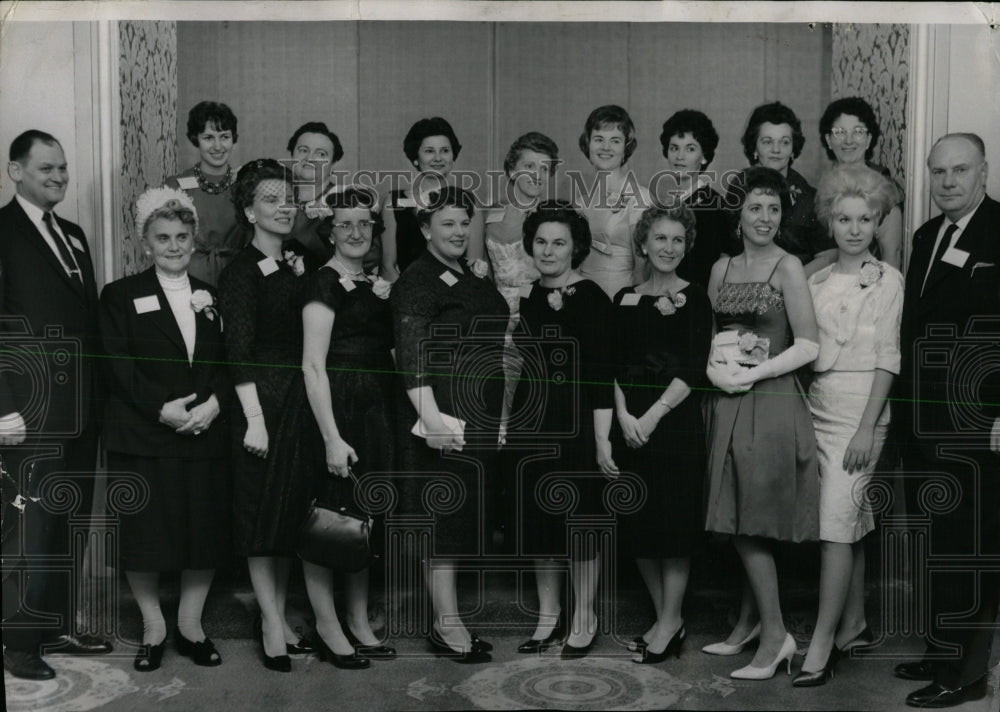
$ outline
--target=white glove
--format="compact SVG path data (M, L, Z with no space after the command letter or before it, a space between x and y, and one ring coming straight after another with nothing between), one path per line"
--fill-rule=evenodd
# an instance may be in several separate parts
M743 372L738 380L739 384L744 385L748 388L758 381L783 375L791 372L815 360L819 352L819 346L816 342L802 338L795 338L793 345L774 357Z
M732 394L748 391L751 385L744 385L741 381L743 374L746 370L738 364L710 360L706 372L711 383L724 392Z

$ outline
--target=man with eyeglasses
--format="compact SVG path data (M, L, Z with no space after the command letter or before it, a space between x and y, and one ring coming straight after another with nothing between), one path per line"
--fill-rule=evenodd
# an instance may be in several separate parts
M943 570L936 568L930 572L930 591L926 593L927 648L922 660L895 666L896 677L931 683L906 697L909 706L929 708L947 707L983 697L1000 593L1000 484L1000 364L994 359L996 332L968 333L973 319L987 318L994 326L1000 316L1000 204L985 194L988 170L982 138L969 132L945 135L934 144L928 159L932 200L943 213L924 224L914 235L912 256L907 273L902 325L904 407L899 408L903 461L914 485L925 485L921 474L944 479L955 486L955 506L931 506L929 552L935 559L959 559Z

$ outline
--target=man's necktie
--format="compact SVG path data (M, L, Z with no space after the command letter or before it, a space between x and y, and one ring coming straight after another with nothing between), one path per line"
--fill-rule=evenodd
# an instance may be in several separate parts
M82 284L82 276L75 260L69 248L62 237L55 229L53 223L53 214L50 212L45 212L43 216L43 221L56 247L60 257L68 273Z
M939 245L929 265L925 278L922 292L925 287L940 264L944 255L950 247L953 235L958 229L958 225L952 222L947 228Z

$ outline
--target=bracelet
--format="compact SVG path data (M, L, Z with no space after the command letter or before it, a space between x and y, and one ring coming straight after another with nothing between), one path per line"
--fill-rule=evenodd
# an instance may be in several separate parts
M262 416L263 412L262 408L258 405L257 407L248 410L244 410L244 415L247 420L255 417Z

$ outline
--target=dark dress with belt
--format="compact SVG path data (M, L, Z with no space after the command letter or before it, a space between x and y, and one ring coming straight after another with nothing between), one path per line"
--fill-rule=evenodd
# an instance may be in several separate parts
M628 412L638 419L655 403L674 379L679 379L692 389L689 395L661 419L644 446L636 449L627 446L617 428L613 446L614 458L621 471L637 474L646 487L642 508L619 517L619 534L625 542L624 550L635 558L665 558L689 556L704 536L702 510L706 458L704 422L701 405L712 332L712 308L704 289L694 284L690 284L676 294L683 295L683 303L671 313L663 313L657 306L658 297L635 294L634 288L627 288L615 296L616 344L620 351L616 380L623 393Z
M596 464L593 410L613 407L613 373L610 363L611 302L601 287L589 280L581 280L562 289L545 288L536 283L523 288L520 304L520 322L513 339L525 363L515 394L508 427L508 441L521 455L514 470L518 528L519 554L534 558L565 557L590 561L597 553L598 543L586 535L573 539L568 531L572 521L603 515L602 493L608 481Z
M373 293L371 281L353 280L324 265L310 276L304 299L306 304L318 302L334 312L334 320L326 362L333 415L340 435L356 452L359 460L351 467L363 487L366 475L386 475L394 470L395 460L393 398L396 392L394 366L390 352L393 345L392 314L388 298L380 298ZM304 406L286 413L279 426L277 459L304 462L304 473L310 476L310 497L333 506L351 506L358 512L354 481L327 473L325 445L305 392L304 381L297 381L292 399Z
M390 301L393 311L397 366L407 389L429 386L441 413L466 421L464 437L466 444L461 452L443 453L427 446L426 440L410 433L418 415L406 394L400 397L397 444L399 448L398 503L395 512L400 516L424 518L434 524L431 556L479 555L490 548L498 488L498 437L504 387L503 350L509 310L506 302L489 279L477 277L463 264L459 272L445 265L425 249L394 284Z
M309 406L301 401L302 320L301 307L308 279L283 260L277 262L250 245L234 258L220 278L219 295L225 330L226 355L234 384L253 382L256 387L269 439L269 453L264 459L251 454L242 446L248 422L240 411L234 412L232 434L234 485L234 535L237 552L242 555L289 555L293 552L298 528L310 496L310 474L299 450L294 457L277 457L285 448L280 440L289 434L279 426L289 413ZM305 249L290 239L282 246L304 256Z
M143 272L108 284L101 295L100 322L109 392L105 407L104 444L108 451L109 497L119 502L118 509L123 512L119 539L122 565L126 570L147 572L214 568L227 563L231 552L230 515L231 490L227 416L232 395L224 360L221 321L216 312L205 310L195 313L195 346L191 362L178 324L153 267ZM189 410L216 395L221 412L208 429L199 434L178 434L158 420L162 404L193 393L198 397L186 406ZM208 284L190 276L190 290L212 292Z

